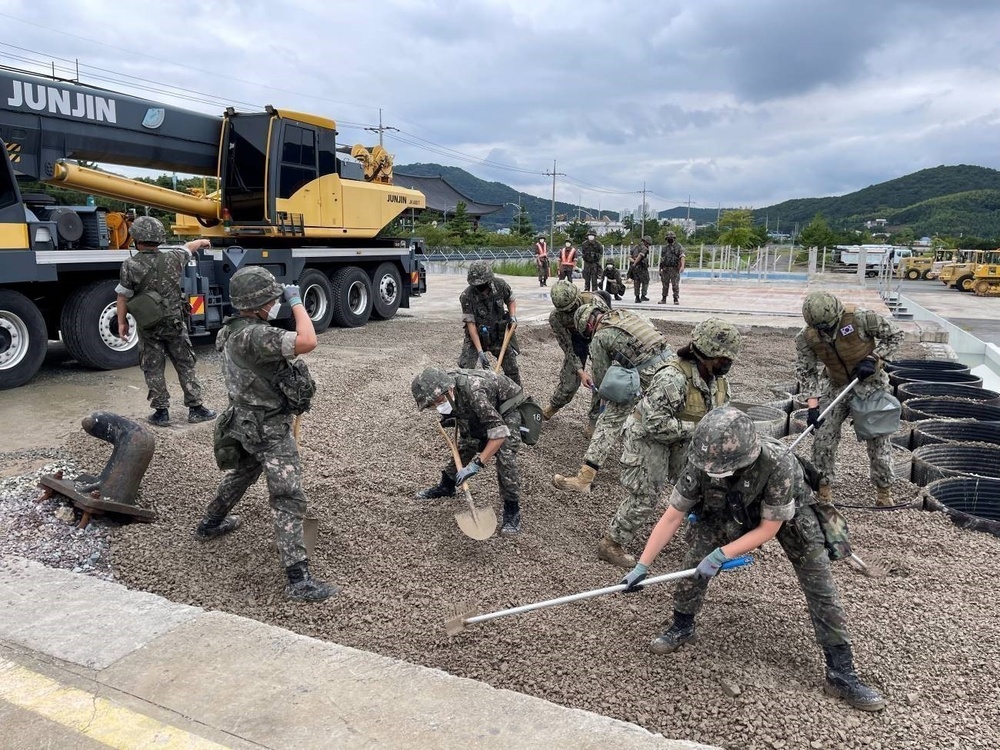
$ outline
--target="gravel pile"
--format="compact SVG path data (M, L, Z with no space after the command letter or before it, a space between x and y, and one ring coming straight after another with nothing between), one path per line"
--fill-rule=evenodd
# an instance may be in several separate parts
M840 564L835 571L854 634L857 663L864 678L885 693L889 708L879 715L864 715L822 694L823 664L792 569L775 542L758 552L753 567L725 574L714 582L699 622L700 643L671 656L654 656L645 649L671 615L671 588L665 585L639 595L609 597L473 627L452 639L442 627L451 607L463 601L484 612L618 582L620 572L595 559L595 547L623 496L615 458L607 461L590 495L563 494L550 486L552 473L575 473L584 450L585 399L579 398L546 424L540 444L521 451L524 521L521 537L476 542L461 535L452 517L461 501L415 502L413 491L436 482L449 453L433 426L434 415L416 413L408 383L424 366L454 363L460 348L460 328L454 324L427 324L402 316L388 323L328 332L310 361L321 394L303 423L302 452L311 511L322 520L313 572L345 586L344 594L322 606L285 603L263 482L254 487L239 509L247 523L237 534L204 546L191 532L220 479L210 452L210 424L158 433L158 450L144 481L144 505L159 512L157 523L124 525L112 535L112 561L124 583L181 602L251 617L302 633L406 660L642 725L654 732L734 748L997 748L1000 740L995 711L1000 695L995 675L1000 653L995 597L1000 539L959 529L942 515L913 510L886 513L846 510L857 552L868 561L891 563L890 577L870 580ZM794 347L790 332L750 331L744 357L732 373L736 401L772 400L768 384L793 380ZM522 370L528 392L543 404L554 387L561 356L546 326L521 329ZM847 504L872 504L866 454L845 425L838 498ZM473 480L477 502L501 507L492 465ZM94 440L80 435L66 447L84 467L98 462ZM683 546L679 540L657 560L653 573L678 569ZM690 326L662 325L674 347L684 344ZM208 382L207 403L224 403L218 380ZM900 482L898 497L916 497L917 487Z

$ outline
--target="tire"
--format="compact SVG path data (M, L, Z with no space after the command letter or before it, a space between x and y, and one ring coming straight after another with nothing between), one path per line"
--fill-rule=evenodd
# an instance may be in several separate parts
M29 298L13 290L0 290L0 390L18 387L29 381L39 370L45 357L48 340L46 323L41 312Z
M971 292L972 288L973 276L971 275L966 275L958 279L956 283L956 288L963 292Z
M906 278L910 280L918 280L920 277L920 272L916 269L909 269L906 273Z
M115 279L105 279L82 286L72 292L63 307L60 323L62 337L68 351L81 365L102 370L120 369L137 365L139 358L138 337L134 318L129 314L130 337L124 341L118 338L116 304Z
M373 304L373 296L370 279L365 271L355 266L348 266L336 270L331 276L333 308L333 321L338 326L350 328L363 326L371 315Z
M920 279L923 280L929 280L930 276L929 277L930 271L931 270L924 270L920 275Z
M394 263L384 262L377 267L372 279L373 302L372 311L372 317L384 320L391 319L399 309L402 297L402 287L401 276L398 268Z
M329 329L333 316L333 295L330 279L321 271L314 269L306 269L300 278L298 284L301 294L303 305L312 321L316 333L321 333Z

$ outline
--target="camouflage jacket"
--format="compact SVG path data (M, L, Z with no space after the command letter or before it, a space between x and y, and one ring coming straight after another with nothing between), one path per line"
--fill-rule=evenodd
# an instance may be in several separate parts
M463 323L475 322L484 349L499 346L503 339L506 323L509 316L507 310L511 302L515 301L515 297L509 284L503 279L495 278L491 283L491 291L486 294L481 294L472 286L468 286L460 296ZM467 329L464 335L469 338Z
M600 384L605 376L610 365L615 361L626 367L632 367L642 363L634 360L638 355L648 359L648 356L635 354L641 345L636 337L612 325L604 325L595 332L589 346L589 355L591 362L591 373L595 383ZM648 368L640 372L640 381L644 391L647 387L656 368ZM629 311L619 310L615 314L633 316L655 330L651 323ZM661 351L668 357L672 356L672 351L664 338ZM665 359L660 366L666 366Z
M234 417L230 432L239 439L258 444L276 430L281 430L291 423L291 415L283 412L285 401L266 376L274 377L283 361L294 359L297 333L280 329L256 318L241 317L227 319L217 338L216 347L222 356L222 372Z
M654 375L634 413L636 426L646 439L669 444L689 439L696 422L684 421L681 417L691 389L696 389L709 409L720 406L720 390L724 395L728 390L728 383L724 377L707 382L701 376L697 367L693 367L690 380L674 361Z
M461 434L478 439L494 439L510 437L510 431L500 412L500 406L506 401L522 393L522 388L503 374L484 370L474 370L457 368L448 371L455 379L453 412Z
M155 250L142 250L124 260L121 266L119 283L115 291L128 299L138 294L149 291L156 291L170 307L177 320L182 318L182 302L181 283L191 252L184 248L166 248Z
M660 259L659 268L679 268L681 262L684 256L685 250L683 246L675 242L672 244L668 244L664 246Z
M832 395L839 391L826 375L825 368L808 341L806 335L808 328L803 328L795 335L796 355L795 373L800 385L801 396L808 398ZM857 308L853 313L857 327L855 332L861 338L875 341L874 354L883 359L893 359L903 344L905 333L888 319L872 311ZM888 376L882 369L856 386L856 393L862 397L876 390L886 390L889 386ZM836 331L832 337L820 337L824 341L835 344L840 331Z
M588 344L575 329L574 317L577 307L572 310L568 311L553 310L549 316L549 324L564 355L564 359L571 359L574 370L583 369L581 358L577 353L577 347L581 347L585 353ZM600 296L587 292L581 292L582 304L592 304L606 311L610 309Z
M814 496L806 481L801 464L794 454L785 452L785 446L775 438L760 436L761 452L756 461L727 478L714 479L689 462L681 474L670 497L669 504L684 513L694 511L699 517L699 522L725 524L734 520L744 533L753 529L763 520L790 521L801 508L815 503Z
M596 239L592 241L588 239L584 241L581 247L581 255L584 262L588 264L601 263L603 259L604 248Z

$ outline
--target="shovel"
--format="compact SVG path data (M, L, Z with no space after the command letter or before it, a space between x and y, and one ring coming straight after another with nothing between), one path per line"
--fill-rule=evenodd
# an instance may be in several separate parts
M312 516L306 516L303 520L303 528L304 544L308 559L313 557L318 534L318 519ZM300 437L302 414L295 414L293 421L293 437L297 445L300 441Z
M508 325L504 337L501 350L494 369L495 374L501 371L502 362L516 326L516 325Z
M452 637L463 631L466 626L482 623L502 617L516 615L531 611L552 607L624 591L628 587L621 583L616 585L582 592L557 598L479 615L474 615L475 609L462 605L456 608L454 615L445 620L446 633ZM681 571L648 578L637 584L641 588L660 583L694 577L697 572L696 568ZM745 566L752 563L752 557L747 554L723 563L720 570L728 570Z
M461 511L455 514L456 521L460 529L465 535L480 541L490 538L494 533L498 524L496 513L490 508L476 508L466 481L462 486L469 509L468 511ZM451 449L457 470L461 470L462 466L460 454L456 445L450 438L440 423L437 424L438 429Z

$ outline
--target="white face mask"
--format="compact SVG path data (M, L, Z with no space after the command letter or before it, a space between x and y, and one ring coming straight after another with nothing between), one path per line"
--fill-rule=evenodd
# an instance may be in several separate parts
M272 305L267 314L267 320L270 321L276 320L280 312L280 305L276 300Z
M452 405L450 401L446 400L440 404L436 405L436 410L442 415L450 415L452 412Z
M717 473L711 473L705 472L713 479L723 479L731 476L736 472L732 471Z

